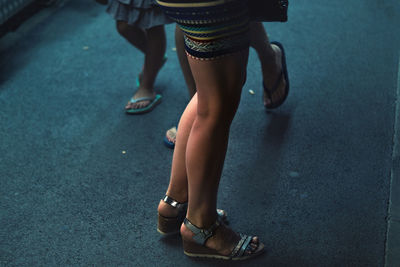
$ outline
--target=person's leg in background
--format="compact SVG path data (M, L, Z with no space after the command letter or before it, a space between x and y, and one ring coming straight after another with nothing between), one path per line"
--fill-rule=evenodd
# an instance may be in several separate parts
M275 91L271 93L271 99L264 93L264 106L268 109L271 104L278 102L285 96L285 92L286 82L282 75L280 77L282 70L282 52L279 47L275 44L271 44L269 40L268 36L262 23L260 22L252 22L250 25L250 46L256 50L259 59L261 64L264 86L268 88L273 88L277 86Z
M138 89L133 96L132 99L137 99L145 97L155 98L154 83L158 73L164 62L164 56L166 49L166 39L164 25L156 26L146 30L130 25L123 21L117 21L117 30L129 43L141 51L145 56L144 64L142 72L139 75L140 84ZM129 101L125 107L125 109L140 109L150 104L151 100L144 100L146 101L135 102Z

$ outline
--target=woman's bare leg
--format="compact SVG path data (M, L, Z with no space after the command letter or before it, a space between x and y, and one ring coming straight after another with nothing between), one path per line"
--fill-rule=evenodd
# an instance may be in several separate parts
M181 117L178 128L177 139L173 155L170 182L166 194L177 201L181 203L187 202L188 198L188 185L186 167L186 157L187 141L194 121L196 117L197 109L197 94L195 94L190 101ZM158 208L158 212L165 217L173 217L177 215L178 210L167 204L163 201L160 201Z
M213 224L216 218L216 212L217 192L227 147L230 126L239 104L242 86L245 77L248 51L229 55L217 60L204 61L188 58L197 87L197 111L187 143L186 154L186 167L188 178L189 196L188 219L200 227L207 227Z
M186 168L188 180L188 195L189 203L187 217L192 223L201 228L209 228L217 219L216 208L218 188L228 143L229 130L240 100L241 91L245 76L248 51L244 51L212 61L202 61L188 58L197 87L197 106L193 100L189 105L185 113L190 114L189 118L195 117L187 138L186 151ZM229 254L240 238L236 233L226 226L222 226L217 229L214 236L207 241L206 246L216 249L223 254ZM194 235L182 224L181 230L182 238L189 239ZM185 148L185 144L180 144L181 140L179 135L177 145L178 153ZM257 246L258 241L256 237L252 242L253 247ZM170 193L174 190L173 186L169 188ZM175 177L171 176L173 185ZM187 129L184 130L187 136ZM175 161L174 165L179 164Z

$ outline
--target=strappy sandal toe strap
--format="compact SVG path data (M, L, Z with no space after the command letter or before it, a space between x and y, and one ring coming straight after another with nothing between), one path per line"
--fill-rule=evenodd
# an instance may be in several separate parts
M232 251L230 255L222 255L214 249L209 248L205 246L206 241L215 234L216 229L222 224L218 218L216 221L210 228L206 229L199 228L193 224L185 217L184 223L187 228L194 234L193 241L188 241L183 239L184 252L187 256L194 257L213 258L217 259L232 260L243 260L254 257L260 254L264 251L264 245L259 242L257 248L254 250L252 250L251 245L251 241L253 240L253 236L251 236L240 234L241 238L238 242L235 247ZM251 253L246 253L246 251L251 251Z

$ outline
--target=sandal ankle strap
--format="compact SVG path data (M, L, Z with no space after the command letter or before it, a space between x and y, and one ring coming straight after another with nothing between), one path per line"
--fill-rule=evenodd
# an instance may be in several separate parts
M214 235L215 230L221 225L221 223L217 217L217 219L213 225L207 229L198 228L198 227L193 224L186 218L184 220L184 224L193 234L194 232L193 240L197 243L201 245L204 245L209 238Z
M187 202L185 203L180 203L172 198L166 195L165 196L162 200L163 200L163 201L171 206L180 210L187 207L188 203Z

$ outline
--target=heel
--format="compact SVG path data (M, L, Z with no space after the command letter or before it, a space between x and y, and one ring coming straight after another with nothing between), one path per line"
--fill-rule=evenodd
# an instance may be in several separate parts
M179 214L175 217L165 217L158 213L158 220L157 231L161 234L165 236L167 236L174 235L179 233L180 227L186 215L187 207L187 203L180 203L170 197L166 195L162 200L163 201L167 204L177 209Z
M166 236L178 234L179 233L181 224L183 220L184 216L170 217L165 217L159 214L158 215L158 226L157 231L161 234Z

